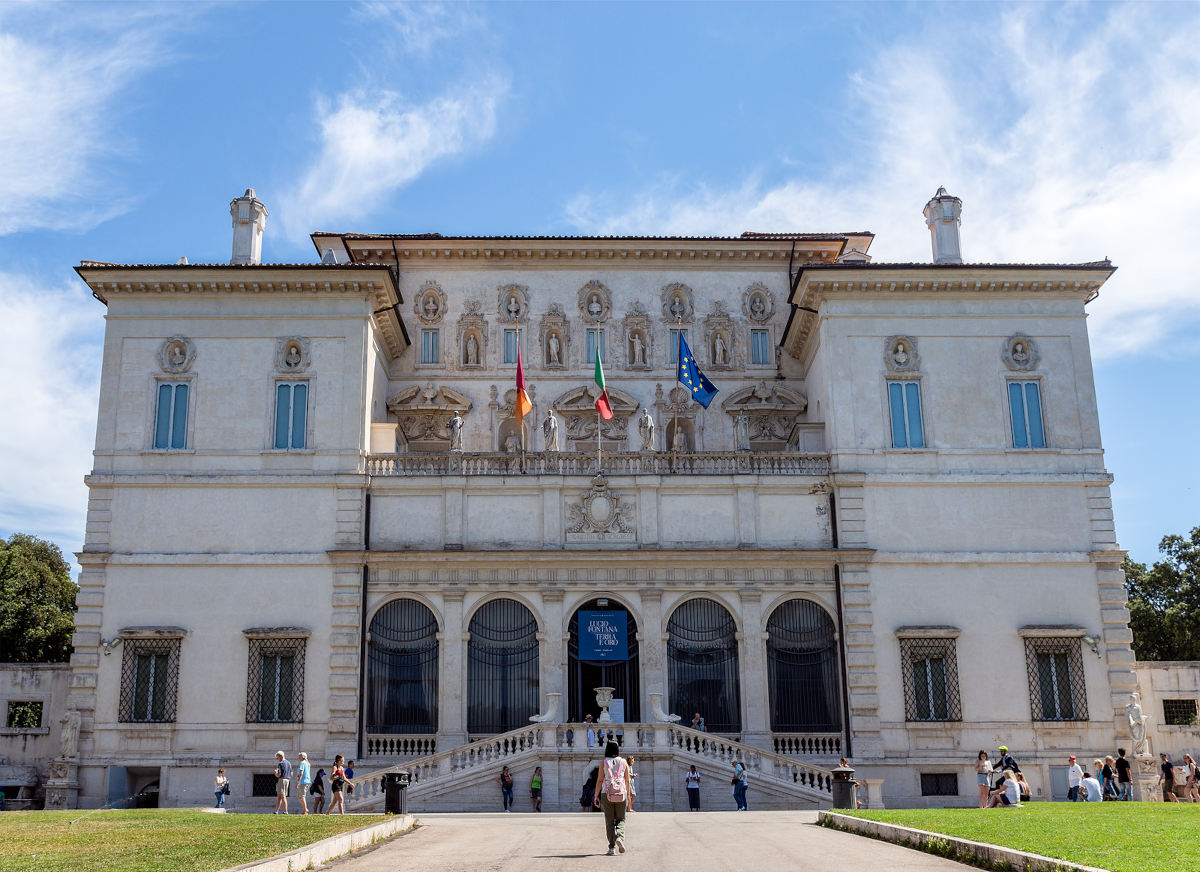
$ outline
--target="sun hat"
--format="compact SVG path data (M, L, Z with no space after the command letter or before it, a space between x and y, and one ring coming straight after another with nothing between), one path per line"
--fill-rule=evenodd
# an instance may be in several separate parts
M1077 759L1075 755L1070 755L1069 758L1069 760L1074 761Z

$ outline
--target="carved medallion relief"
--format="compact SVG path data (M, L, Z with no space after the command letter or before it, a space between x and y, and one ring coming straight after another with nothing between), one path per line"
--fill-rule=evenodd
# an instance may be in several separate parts
M670 324L691 324L694 319L694 294L690 287L681 283L672 283L664 286L661 290L663 321Z
M427 281L421 287L414 300L414 313L422 324L429 325L440 323L446 310L446 295L437 282L433 281Z
M310 360L309 339L300 337L279 338L276 343L275 366L279 373L301 373L308 369Z
M601 474L592 479L591 488L575 498L567 497L567 525L565 533L567 543L624 543L636 541L636 511L632 501L622 500L620 492L609 488L607 478Z
M905 335L897 335L886 338L884 352L884 360L886 369L891 372L917 372L919 368L919 359L915 338Z
M1034 370L1037 366L1040 356L1034 340L1022 333L1016 333L1006 339L1002 351L1002 359L1006 367L1012 371L1025 372Z
M189 338L181 336L173 336L165 340L158 353L158 361L164 372L175 374L181 374L189 371L196 358L196 349L194 343Z
M509 284L499 288L497 302L498 321L509 324L527 320L529 308L529 290L527 286L518 284Z

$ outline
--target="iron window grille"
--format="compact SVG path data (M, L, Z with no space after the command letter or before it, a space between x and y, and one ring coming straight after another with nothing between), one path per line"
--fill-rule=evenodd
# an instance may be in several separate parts
M958 796L958 778L956 773L921 773L921 796Z
M277 779L273 773L252 773L252 797L272 797L276 796L276 783Z
M1163 699L1164 725L1193 725L1197 723L1198 708L1196 699Z
M1085 683L1079 638L1027 637L1025 641L1027 668L1032 716L1033 721L1083 721L1088 719Z
M306 640L302 638L251 638L248 665L246 723L303 723L304 667Z
M962 721L961 704L955 640L951 638L900 638L905 697L906 720L912 722Z
M175 721L179 671L180 638L127 639L124 646L119 707L119 722L169 723Z

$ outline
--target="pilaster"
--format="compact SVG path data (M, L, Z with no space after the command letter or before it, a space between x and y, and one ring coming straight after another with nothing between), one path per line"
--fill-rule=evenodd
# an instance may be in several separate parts
M439 675L444 677L438 682L439 704L439 725L437 740L439 749L455 747L466 743L467 739L465 710L466 706L465 689L466 685L465 646L467 641L463 626L465 588L454 587L443 590L443 604L444 624L440 640L440 655L441 661Z
M767 681L765 656L766 634L763 627L761 591L757 588L746 587L739 590L742 630L740 634L742 732L742 743L766 750L773 750L769 716L769 691Z
M360 686L362 607L363 566L354 557L351 563L348 555L346 561L340 561L335 557L332 569L328 687L329 691L328 729L326 739L326 757L340 753L351 757L356 756Z

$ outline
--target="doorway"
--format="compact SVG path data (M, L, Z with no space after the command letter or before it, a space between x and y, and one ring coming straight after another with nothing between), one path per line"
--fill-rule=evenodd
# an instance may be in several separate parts
M585 715L591 714L594 720L599 717L600 709L596 702L594 687L614 687L614 700L622 700L624 704L623 722L640 723L640 690L637 629L635 617L620 603L601 596L580 606L571 617L569 630L567 716L570 722L582 722ZM627 631L627 658L623 660L580 659L579 617L581 612L606 612L623 614Z

